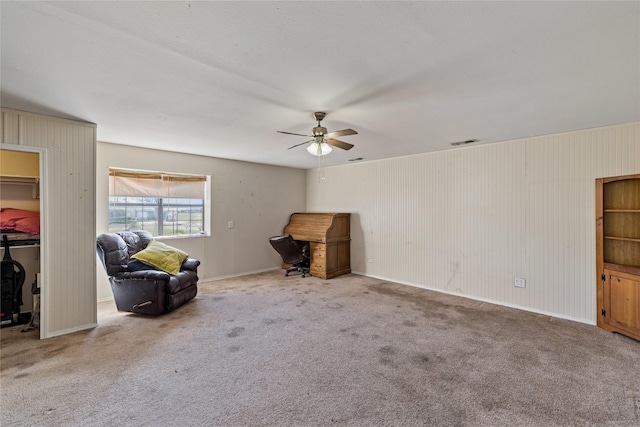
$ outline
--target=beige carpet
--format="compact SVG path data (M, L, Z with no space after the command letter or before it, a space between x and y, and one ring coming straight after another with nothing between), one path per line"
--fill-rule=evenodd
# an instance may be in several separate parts
M349 274L330 280L282 276L281 270L268 273L202 284L197 298L174 312L157 318L117 313L112 303L101 304L98 328L39 342L35 334L3 329L1 344L1 426L174 426L421 426L640 426L640 342L595 327Z

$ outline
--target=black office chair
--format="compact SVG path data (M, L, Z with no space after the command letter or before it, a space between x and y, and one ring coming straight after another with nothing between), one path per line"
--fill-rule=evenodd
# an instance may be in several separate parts
M269 241L272 246L280 255L285 264L293 264L285 271L285 276L288 276L290 272L297 271L301 273L301 277L305 278L305 274L309 272L310 268L309 249L309 243L296 241L291 235L283 235L270 237Z

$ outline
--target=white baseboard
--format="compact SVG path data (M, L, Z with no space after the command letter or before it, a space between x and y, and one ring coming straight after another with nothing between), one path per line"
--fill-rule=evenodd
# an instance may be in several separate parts
M272 267L264 269L257 270L239 273L234 274L230 275L210 277L211 278L200 279L198 283L205 283L217 281L232 278L267 272L282 269L279 265L278 267Z
M73 333L89 329L93 329L99 325L96 323L92 323L90 324L75 327L68 329L62 330L44 334L43 338L51 338L64 335Z
M506 303L501 301L493 300L460 293L456 293L419 284L411 283L383 277L353 271L354 274L400 284L437 292L450 295L457 296L469 299L493 304L521 310L543 315L590 325L595 326L596 322L591 320L569 316L557 313L549 312L515 304Z

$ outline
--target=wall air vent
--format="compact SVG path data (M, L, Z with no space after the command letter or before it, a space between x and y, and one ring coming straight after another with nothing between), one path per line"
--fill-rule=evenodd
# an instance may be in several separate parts
M454 146L458 146L465 145L477 142L479 141L476 139L468 139L470 140L461 141L450 143L450 145Z

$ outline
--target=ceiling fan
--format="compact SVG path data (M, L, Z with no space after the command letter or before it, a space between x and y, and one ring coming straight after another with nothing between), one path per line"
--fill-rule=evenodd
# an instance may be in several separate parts
M318 123L317 126L312 129L312 135L306 135L281 131L276 131L280 133L299 136L310 137L314 139L289 147L288 149L294 148L306 144L311 143L307 148L308 152L313 155L320 156L326 155L332 151L332 146L347 150L351 149L354 145L335 139L335 137L354 135L358 133L352 129L346 129L328 133L326 128L321 126L321 122L327 114L324 112L315 112L313 115Z

